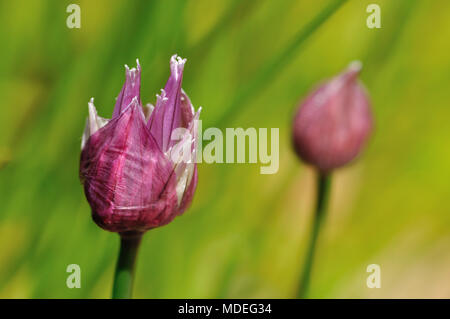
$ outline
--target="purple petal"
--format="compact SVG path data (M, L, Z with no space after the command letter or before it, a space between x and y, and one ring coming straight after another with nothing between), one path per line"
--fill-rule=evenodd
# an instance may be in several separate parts
M183 213L190 205L194 196L198 181L197 164L195 164L192 178L182 198L178 213L179 215Z
M81 155L80 175L84 183L86 196L91 205L93 219L98 225L107 230L117 232L132 231L142 231L162 225L175 217L177 210L176 181L173 172L173 165L160 150L156 142L150 134L146 125L141 107L135 97L128 107L124 109L120 115L90 137Z
M353 63L346 71L325 83L311 93L302 104L294 119L293 128L293 138L295 150L304 161L313 165L323 172L327 172L347 164L358 155L368 138L372 130L372 116L370 108L370 101L365 89L357 80L361 67L359 63Z
M140 104L140 87L141 69L138 59L136 68L129 69L129 67L125 64L126 72L126 79L124 84L117 98L112 118L115 118L119 116L131 102L135 96Z
M158 96L156 105L147 124L152 134L163 152L167 151L175 142L171 141L171 135L173 130L180 127L187 127L184 119L186 116L182 110L182 107L186 107L188 101L181 102L183 94L181 88L184 65L186 61L175 55L171 57L170 66L171 74L165 87L160 96Z
M180 104L181 112L181 120L180 127L188 128L194 118L194 115L195 111L193 106L189 98L183 89L181 89L181 100Z
M170 152L171 160L174 161L175 168L174 170L177 177L177 194L179 206L179 214L183 213L184 211L189 205L192 199L197 183L197 162L196 164L197 155L198 121L201 110L201 107L195 115L188 127L188 131L178 143L174 145ZM176 154L180 154L180 150L186 151L190 151L190 155L179 160L176 159Z

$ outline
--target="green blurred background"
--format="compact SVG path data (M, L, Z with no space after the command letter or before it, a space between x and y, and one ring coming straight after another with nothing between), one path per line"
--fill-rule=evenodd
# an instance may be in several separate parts
M290 147L290 121L297 102L318 82L337 73L356 58L365 64L361 77L372 96L377 129L360 161L336 173L329 215L319 240L316 262L311 283L310 298L450 297L450 126L447 121L450 115L450 2L421 0L355 0L346 2L330 18L322 14L333 1L281 1L259 0L235 1L204 0L176 1L72 1L81 7L81 29L66 28L66 7L71 1L0 1L0 98L0 296L4 298L109 298L119 241L118 235L103 231L94 224L78 178L80 143L87 113L87 101L94 95L99 114L108 118L124 79L124 64L133 65L138 57L142 66L142 101L153 101L169 76L169 57L175 53L187 58L183 86L196 107L203 106L203 127L280 127L280 169L276 175L259 175L260 164L200 164L198 189L191 210L168 225L145 234L138 261L134 296L140 298L289 298L295 295L310 227L314 192L314 172L297 160ZM382 29L366 28L366 6L371 3L380 4ZM366 266L373 263L381 265L381 290L366 287ZM66 266L75 263L81 266L81 289L66 288Z

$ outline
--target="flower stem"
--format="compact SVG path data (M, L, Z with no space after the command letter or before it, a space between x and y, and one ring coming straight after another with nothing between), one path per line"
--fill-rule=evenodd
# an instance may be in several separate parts
M301 276L300 284L297 296L299 298L305 298L308 292L315 251L318 235L326 214L331 184L331 176L332 175L318 172L317 175L317 195L315 212L310 240L302 275Z
M121 242L119 255L114 277L114 281L112 295L112 299L127 299L131 298L132 294L135 264L139 246L142 238L142 233L134 233L130 234L126 233L120 233L120 238Z

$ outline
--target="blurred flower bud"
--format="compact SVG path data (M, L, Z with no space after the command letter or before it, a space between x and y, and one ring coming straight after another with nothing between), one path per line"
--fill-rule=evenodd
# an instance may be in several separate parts
M177 216L184 212L192 200L197 184L196 144L197 130L200 108L196 113L189 99L181 87L185 60L173 55L170 62L171 74L162 94L157 96L156 106L148 105L142 107L140 97L140 81L141 69L139 63L131 71L126 65L126 80L116 102L112 118L108 120L98 116L92 98L89 104L89 115L82 141L82 148L80 164L80 175L87 199L92 209L93 220L101 227L111 232L141 232L167 224ZM176 139L172 138L174 131L178 132Z
M361 68L361 62L353 62L344 72L321 85L306 97L296 114L293 123L293 136L294 148L303 161L313 165L320 171L325 173L348 163L357 156L371 133L373 123L369 99L364 87L359 83L357 78Z

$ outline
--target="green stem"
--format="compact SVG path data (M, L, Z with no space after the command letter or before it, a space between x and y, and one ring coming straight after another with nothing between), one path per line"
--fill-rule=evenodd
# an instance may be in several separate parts
M317 240L321 226L323 223L326 213L327 209L330 190L331 182L331 175L319 172L317 175L317 196L315 212L313 223L311 236L306 256L306 259L301 277L300 284L297 296L299 298L305 298L308 292L310 280Z
M119 233L121 242L119 255L114 277L114 281L112 295L112 299L127 299L131 298L132 294L135 264L139 246L142 238L142 233L134 233L130 234L126 233Z

